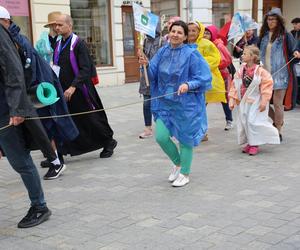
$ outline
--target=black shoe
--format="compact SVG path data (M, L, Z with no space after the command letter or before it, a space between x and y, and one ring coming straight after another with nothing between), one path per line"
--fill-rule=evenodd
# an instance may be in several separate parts
M42 208L34 207L35 206L31 207L30 208L27 214L18 224L18 228L27 228L36 226L48 220L51 215L51 211L46 207Z
M117 141L114 139L112 139L108 146L103 149L103 150L100 154L100 158L108 158L112 156L114 152L114 150L117 145Z
M48 159L45 160L40 163L40 166L43 168L49 168L53 165L52 164ZM64 159L62 154L58 152L58 157L60 161L61 164L64 164Z
M43 178L45 179L43 180L49 180L58 178L64 171L66 169L66 165L64 164L57 165L51 164L51 166L48 171Z

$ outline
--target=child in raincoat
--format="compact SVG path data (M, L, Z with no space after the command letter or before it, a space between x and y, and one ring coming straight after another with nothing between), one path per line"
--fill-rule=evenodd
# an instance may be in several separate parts
M236 74L230 88L229 95L229 106L231 110L234 110L235 119L237 127L238 141L239 144L246 144L241 151L250 155L256 155L259 151L259 145L266 144L280 144L279 135L278 131L271 123L268 116L269 102L272 96L273 86L273 79L269 72L264 69L260 66L259 49L255 46L252 45L245 47L242 57L243 63Z

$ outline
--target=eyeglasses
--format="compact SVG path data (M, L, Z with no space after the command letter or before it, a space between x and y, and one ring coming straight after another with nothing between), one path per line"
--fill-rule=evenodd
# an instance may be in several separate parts
M272 22L277 21L277 18L267 18L267 21Z

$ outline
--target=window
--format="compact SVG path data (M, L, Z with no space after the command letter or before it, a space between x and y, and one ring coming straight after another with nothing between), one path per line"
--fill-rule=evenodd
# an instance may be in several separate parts
M21 33L31 40L32 40L31 25L30 15L29 6L29 1L27 0L18 0L14 1L6 0L0 0L0 5L6 8L9 12L12 18L13 22L17 24L21 29Z
M161 16L165 15L165 23L168 21L171 16L179 16L179 0L151 0L151 11L157 15L161 17ZM168 31L166 25L162 32L163 36L164 35L169 32Z
M167 21L170 16L179 16L179 1L177 0L151 0L151 8L152 12L159 16L165 15L167 19Z
M233 13L233 0L213 0L212 5L212 12L213 24L220 28L228 21L230 20Z
M73 19L74 23L73 29L76 34L86 41L95 64L98 66L112 65L111 46L110 6L110 0L70 0L71 11L71 15Z

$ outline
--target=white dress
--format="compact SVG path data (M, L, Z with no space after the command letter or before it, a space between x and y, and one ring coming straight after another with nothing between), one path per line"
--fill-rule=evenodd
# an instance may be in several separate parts
M241 144L247 143L252 146L256 146L264 144L280 144L279 134L277 129L273 126L270 119L268 115L269 107L268 103L265 111L261 112L259 110L261 100L260 87L261 80L261 76L257 74L257 70L259 66L257 66L254 72L254 76L252 81L242 99L241 98L242 79L238 78L234 80L234 84L238 94L239 100L241 100L240 104L235 107L233 111L234 119L236 123L237 127L238 143Z

